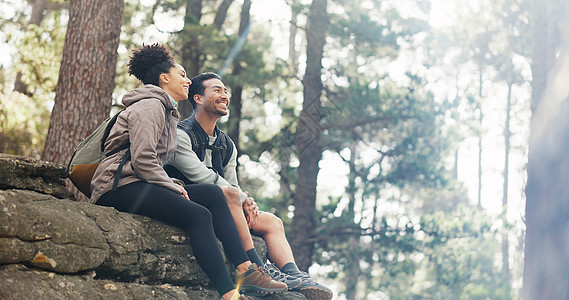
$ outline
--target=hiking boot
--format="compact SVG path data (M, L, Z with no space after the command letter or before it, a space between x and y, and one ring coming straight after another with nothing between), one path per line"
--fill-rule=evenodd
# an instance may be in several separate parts
M253 300L252 298L239 294L234 295L231 299L232 300ZM220 300L223 300L223 298L220 298Z
M239 291L245 293L268 294L283 292L287 290L287 286L285 283L276 281L271 278L266 270L260 268L255 264L251 264L246 272L241 274L237 273L236 276L236 285Z
M299 273L287 274L294 278L301 279L301 284L297 287L292 290L302 293L308 300L330 300L333 296L333 292L328 288L312 280L307 272L300 271Z
M297 287L302 283L302 279L298 278L294 278L291 276L287 274L282 272L273 264L267 263L269 264L265 264L264 269L266 269L273 280L281 282L283 282L287 285L288 289L289 290L293 289Z

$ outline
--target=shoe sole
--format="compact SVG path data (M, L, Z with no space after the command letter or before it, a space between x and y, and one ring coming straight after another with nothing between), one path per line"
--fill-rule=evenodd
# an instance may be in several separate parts
M328 300L332 299L333 295L334 294L330 291L325 290L317 287L309 286L295 291L302 293L305 296L307 300Z
M288 290L292 290L297 288L301 286L302 282L303 281L299 281L298 284L291 286L290 287L287 283L288 289Z
M241 286L239 289L240 292L250 294L268 295L270 294L286 292L287 288L286 287L277 289L267 289L261 288L257 286Z

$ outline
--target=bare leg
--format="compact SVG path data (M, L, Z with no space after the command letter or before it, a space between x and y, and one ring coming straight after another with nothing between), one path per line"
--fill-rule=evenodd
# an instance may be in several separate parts
M249 259L238 265L236 267L238 275L239 273L243 277L239 279L242 289L263 291L263 293L272 293L285 291L288 287L285 283L272 280L270 276L257 268L250 268L252 263ZM221 188L227 201L227 206L235 224L237 229L237 233L242 241L243 246L246 250L254 248L253 243L241 204L238 192L233 188ZM222 296L223 300L232 299L238 299L239 293L235 290L231 290ZM230 218L226 213L225 218Z
M249 261L247 261L243 263L237 266L236 265L237 272L241 274L242 273L246 272L251 264L251 262Z
M225 300L230 300L237 299L239 298L239 294L236 289L234 289L230 291L223 295L222 294L222 299Z
M286 264L290 262L295 262L293 254L290 245L287 240L285 235L284 226L280 218L271 213L261 212L254 227L252 229L255 233L261 236L265 241L267 245L269 259L280 269ZM245 251L255 248L254 247L253 241L246 221L238 191L230 187L221 187L227 200L229 208L235 223Z
M273 214L266 212L262 212L258 217L258 221L253 228L254 233L261 235L267 245L269 259L280 269L286 264L290 262L295 262L293 254L290 245L287 241L282 220Z
M245 251L255 248L253 242L245 216L243 210L238 191L234 188L230 187L221 187L222 190L227 200L228 206L235 223L238 232Z

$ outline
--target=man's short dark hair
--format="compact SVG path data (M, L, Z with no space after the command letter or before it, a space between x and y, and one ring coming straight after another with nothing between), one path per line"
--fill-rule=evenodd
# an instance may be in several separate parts
M206 73L202 73L192 78L191 79L192 83L189 88L189 94L188 98L194 110L196 109L196 103L194 99L194 95L199 94L199 95L203 95L205 90L205 86L204 86L203 82L210 79L217 79L221 80L221 77L217 74L212 72L208 72Z

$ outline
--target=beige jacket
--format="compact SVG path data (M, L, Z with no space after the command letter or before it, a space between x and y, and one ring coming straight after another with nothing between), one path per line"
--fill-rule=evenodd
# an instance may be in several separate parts
M176 148L176 126L179 120L179 114L174 108L167 93L159 87L152 85L145 85L126 94L121 102L126 106L126 110L120 114L105 143L106 152L116 148L130 140L131 159L124 164L118 185L118 187L137 181L144 181L162 186L181 194L181 187L168 176L162 167ZM124 155L127 150L123 150L102 160L94 174L91 184L92 195L89 202L94 203L104 194L112 189L116 171Z

